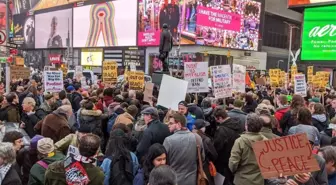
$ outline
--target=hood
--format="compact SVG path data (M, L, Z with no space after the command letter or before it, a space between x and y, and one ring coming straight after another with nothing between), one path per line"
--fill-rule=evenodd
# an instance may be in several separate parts
M108 109L113 110L115 110L119 105L120 107L120 103L118 102L113 102L109 105Z
M125 112L119 116L124 117L133 121L135 120L133 117L133 116L126 112Z
M145 123L143 118L140 118L136 123L134 127L135 131L136 131L140 132L145 130L147 127L147 125Z
M213 108L212 107L203 109L202 108L204 116L208 116L212 114L213 110Z
M98 117L102 115L102 111L100 110L89 110L83 109L81 112L82 115L85 116L89 116Z
M237 109L233 109L229 111L232 112L240 114L247 115L246 113L241 110Z
M58 152L55 152L55 155L51 157L42 158L44 159L42 160L50 164L56 161L59 161L64 159L65 157L62 153Z
M222 123L219 125L225 125L227 127L240 133L242 132L242 130L239 118L229 118Z
M108 96L104 96L103 98L103 102L104 101L106 106L109 107L109 106L113 101L113 97Z
M241 135L241 137L244 143L251 148L252 148L253 143L257 142L258 141L267 140L267 138L262 135L258 133L256 133L246 132L246 133Z
M320 122L324 122L327 121L327 118L325 114L316 114L312 115L312 117L313 118L318 121Z

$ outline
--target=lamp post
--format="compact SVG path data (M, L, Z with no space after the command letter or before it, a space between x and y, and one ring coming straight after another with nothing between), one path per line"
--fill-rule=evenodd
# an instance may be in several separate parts
M300 29L300 28L293 24L286 22L283 23L287 24L290 30L289 29L290 33L289 45L288 56L287 69L287 73L289 73L290 65L291 54L292 46L292 41L293 29Z

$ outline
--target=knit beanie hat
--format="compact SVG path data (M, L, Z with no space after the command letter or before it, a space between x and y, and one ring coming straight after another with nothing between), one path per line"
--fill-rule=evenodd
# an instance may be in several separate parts
M34 150L37 150L37 145L39 140L43 139L44 137L40 135L35 135L31 140L30 144L30 148Z
M52 139L48 138L42 138L44 139L40 139L37 144L37 149L39 153L46 155L54 151L54 143Z

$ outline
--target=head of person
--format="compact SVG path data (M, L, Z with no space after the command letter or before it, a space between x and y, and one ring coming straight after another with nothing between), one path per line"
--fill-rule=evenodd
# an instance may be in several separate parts
M83 89L81 89L81 84L79 83L75 83L73 86L75 90L75 91L79 92Z
M253 98L253 94L251 93L247 93L245 96L245 102L248 104L252 104L254 100Z
M107 156L117 155L121 155L126 156L124 155L129 155L129 151L127 145L128 145L127 136L127 134L122 130L120 129L116 129L111 131L109 140L107 146L105 154Z
M300 108L298 112L297 119L300 124L309 125L313 124L312 123L312 115L309 109L308 109L304 107Z
M155 143L149 148L147 154L143 163L143 167L145 179L145 182L148 182L150 172L156 167L161 165L165 165L167 160L167 154L166 150L164 146L158 143Z
M293 95L291 105L290 104L291 109L298 109L305 106L305 101L303 97L299 95Z
M156 167L151 171L148 183L148 185L177 185L177 176L175 172L170 166L166 165L161 165Z
M93 110L94 109L94 105L92 101L88 100L86 101L84 101L83 104L83 108L87 110Z
M235 109L242 109L243 105L244 107L244 102L243 101L239 99L235 99L233 103L234 110Z
M34 111L36 104L35 100L34 99L30 97L26 97L23 101L22 106L24 112L28 113Z
M68 118L72 116L73 112L71 105L63 105L57 109L57 111L66 115L67 117Z
M201 107L204 109L211 108L212 106L211 99L207 97L208 98L204 98L201 103Z
M48 93L44 95L44 98L46 102L50 105L54 103L55 101L55 99L53 95L49 93Z
M99 152L99 148L101 143L101 139L97 135L93 134L88 134L81 137L81 139L79 141L79 147L78 147L80 155L84 156L85 157L90 158L95 157L98 152Z
M37 144L38 158L42 159L48 157L48 155L52 154L55 151L54 144L53 140L49 138L43 138L39 140L38 140Z
M138 110L137 106L133 105L131 105L127 107L126 112L132 116L133 118L137 118L136 117L138 113Z
M81 124L76 133L78 141L84 136L88 134L92 133L92 130L90 126L86 124Z
M326 163L325 167L327 171L328 175L335 173L336 169L336 147L334 146L325 146L327 147L320 148L319 151L318 155L324 158L324 159Z
M132 99L136 99L136 91L134 90L129 90L128 95L129 98Z
M320 115L321 114L326 114L326 112L324 106L320 103L315 103L313 107L312 108L312 114Z
M154 120L158 120L159 118L158 110L156 108L152 107L147 107L149 108L144 109L141 113L143 116L145 123L148 124L152 121Z
M57 29L58 20L56 16L54 16L51 21L51 32L54 33L58 30Z
M206 127L210 125L210 123L202 119L196 119L193 127L195 127L193 128L199 132L204 133L205 133L205 131Z
M62 91L60 91L58 95L59 95L59 99L62 100L66 99L67 98L66 93L63 89Z
M103 92L103 96L107 96L112 97L114 92L114 89L112 88L106 88Z
M269 114L263 113L265 114L260 114L260 117L263 121L263 127L271 129L273 129L275 124L276 120L274 120L274 117Z
M6 99L9 105L10 104L15 104L15 105L19 103L19 99L17 95L16 94L12 92L13 93L9 93L7 96L6 94Z
M75 91L75 90L74 86L70 85L66 88L67 93L71 93Z
M178 130L180 130L185 127L186 127L186 117L182 114L178 112L173 114L172 114L170 118L169 119L168 127L169 127L170 132L172 132L172 133Z
M185 101L181 101L180 103L179 101L178 108L178 112L183 115L187 115L188 113L188 103Z
M336 96L334 96L333 99L332 99L330 104L332 105L330 106L336 110Z
M0 166L11 165L15 163L16 159L16 152L14 148L12 143L8 142L0 142Z
M276 100L277 101L277 105L280 107L287 105L288 103L287 95L282 94L278 96Z
M21 93L24 91L24 87L22 86L17 86L16 88L16 92Z
M167 30L168 28L168 24L164 23L162 27L162 29Z
M261 104L258 104L257 108L255 109L255 113L260 114L258 115L263 114L271 114L271 112L267 105L263 103L259 103Z
M216 108L214 111L214 116L217 123L223 123L228 117L228 115L226 111L224 110L226 109L220 108Z
M116 95L114 98L114 102L121 103L125 100L124 99L122 95Z
M1 142L7 142L12 143L13 147L14 147L15 151L19 151L24 145L23 138L23 134L21 132L17 131L12 131L5 133L5 134L3 138L3 141Z
M245 127L246 131L254 133L256 133L260 132L260 131L263 126L263 121L258 114L254 113L250 113L252 114L248 114L246 119L246 123Z

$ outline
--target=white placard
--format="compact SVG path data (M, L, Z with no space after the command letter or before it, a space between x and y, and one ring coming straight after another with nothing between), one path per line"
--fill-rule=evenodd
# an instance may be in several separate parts
M307 96L307 88L306 84L305 75L303 74L296 74L294 80L294 93L298 95L302 95L300 96L305 97Z
M70 145L69 145L67 153L67 157L71 156L70 155L74 156L78 156L80 153L79 154L79 149L77 147Z
M44 74L44 84L45 92L59 92L63 90L64 89L63 82L63 72L61 71L45 71Z
M192 93L208 92L209 91L208 84L208 62L185 62L184 65L184 80L188 81L188 87L187 92Z
M231 97L232 95L232 84L231 73L231 69L230 65L222 65L218 66L214 66L212 67L213 85L213 93L215 96L215 98L222 98Z
M176 111L178 110L178 103L181 101L185 100L185 97L187 92L188 82L184 80L182 80L172 77L168 75L163 75L161 84L159 94L157 105L160 105L169 109L169 108Z
M232 87L233 91L238 92L245 93L245 88L246 84L245 80L246 72L246 67L241 65L235 64L233 64L233 71L232 79L233 77Z

